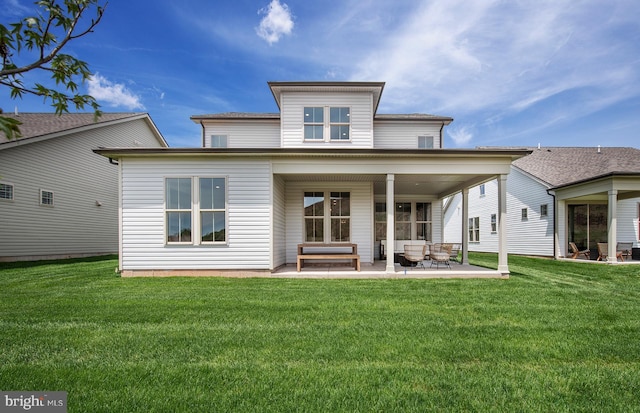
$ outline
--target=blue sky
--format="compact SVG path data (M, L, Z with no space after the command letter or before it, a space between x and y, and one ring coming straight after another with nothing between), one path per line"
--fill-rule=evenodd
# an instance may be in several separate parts
M446 148L470 148L478 146L640 146L640 0L579 1L549 0L496 1L488 0L322 0L181 0L111 0L95 32L69 43L66 52L88 62L95 78L81 90L96 97L104 111L147 111L172 147L200 146L202 129L189 119L191 115L226 112L278 112L267 81L386 81L378 113L427 113L453 117L455 121L444 130ZM53 110L39 99L29 98L12 101L6 89L0 96L0 105L5 111L46 112ZM0 0L3 25L34 14L33 1Z

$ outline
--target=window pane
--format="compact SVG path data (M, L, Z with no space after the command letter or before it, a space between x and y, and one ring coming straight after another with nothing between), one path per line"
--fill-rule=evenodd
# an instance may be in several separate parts
M323 126L315 125L305 125L304 128L304 139L311 140L323 140Z
M400 222L405 221L409 222L411 219L411 203L396 203L396 213L395 217L396 221Z
M41 204L44 205L52 205L54 204L53 200L54 195L53 192L47 191L41 191Z
M431 149L434 147L433 140L434 140L433 136L419 136L418 139L418 148L421 149Z
M411 238L411 223L409 222L407 223L397 223L396 226L396 235L395 235L397 240L410 240Z
M387 228L386 222L384 223L376 223L375 225L376 241L382 240L387 238L386 230Z
M305 192L304 197L304 216L324 216L324 192Z
M345 218L337 218L331 220L331 242L348 242L350 239L350 220Z
M227 147L227 136L225 135L212 135L211 138L211 147L218 148L222 148Z
M417 239L420 240L424 240L431 241L431 223L418 223L417 226Z
M349 126L343 125L332 125L331 128L331 139L334 140L349 140Z
M212 242L214 238L213 234L214 222L214 218L213 213L209 212L201 212L201 240L204 242Z
M416 220L419 221L431 221L431 204L429 203L416 203Z
M304 123L323 123L324 121L323 117L324 111L324 107L304 107Z
M305 242L324 242L324 218L306 218L305 221Z
M191 242L191 212L168 212L167 215L168 242Z
M191 178L167 178L166 183L167 209L191 209Z
M331 216L350 216L350 192L331 192Z
M349 107L331 107L330 110L330 123L349 123L350 111Z
M225 200L225 178L200 178L200 205L201 209L225 209L226 205Z

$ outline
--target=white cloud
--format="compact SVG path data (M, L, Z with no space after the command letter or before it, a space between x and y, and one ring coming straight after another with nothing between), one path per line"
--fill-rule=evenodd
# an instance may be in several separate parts
M140 97L134 94L124 86L126 85L111 82L97 73L88 81L88 93L96 99L100 103L106 103L113 107L123 107L129 110L140 109L145 109L144 105L140 102Z
M272 0L268 6L258 11L259 14L265 14L265 17L261 21L259 27L255 29L259 36L270 44L270 45L279 41L282 36L291 34L294 24L291 13L287 4L281 3L277 0Z
M447 130L447 134L451 137L457 147L465 146L470 142L473 137L472 133L467 126L462 126L460 127L452 127Z

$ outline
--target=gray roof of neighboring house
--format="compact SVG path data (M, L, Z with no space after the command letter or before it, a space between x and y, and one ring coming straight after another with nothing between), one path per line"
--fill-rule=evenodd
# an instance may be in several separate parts
M533 153L512 162L514 166L546 183L551 187L560 187L611 175L640 175L640 149L629 147L547 147L537 148L529 148Z
M75 129L95 125L100 125L109 122L147 115L144 113L130 113L104 113L96 120L93 113L66 113L59 115L52 113L22 113L18 114L2 113L1 116L20 120L23 124L19 126L22 136L19 140L24 140L47 135L59 132L72 131ZM6 137L4 133L0 131L0 145L10 142Z
M225 113L195 115L191 116L192 120L197 123L204 120L280 120L280 113L274 113L228 112ZM374 121L390 120L391 121L423 121L427 120L440 121L447 123L453 122L453 118L428 114L414 113L412 114L376 114L374 117Z

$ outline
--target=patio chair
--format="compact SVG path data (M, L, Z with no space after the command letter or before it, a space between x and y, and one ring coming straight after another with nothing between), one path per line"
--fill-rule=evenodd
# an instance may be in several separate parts
M451 244L435 244L430 255L431 263L430 267L432 267L435 262L437 269L439 268L439 264L442 263L446 265L451 269L450 262L450 255L452 248Z
M629 258L632 254L633 242L619 242L618 241L616 250L620 252L623 259L624 261L624 257Z
M419 264L423 268L425 268L423 263L426 254L427 248L426 244L417 245L406 244L404 247L404 258L406 262L411 263L415 263L416 268Z
M460 264L462 264L462 260L460 256L461 245L459 243L450 244L452 245L452 246L450 254L450 259L459 263Z
M597 260L598 261L602 260L606 260L608 255L608 243L597 243L598 253L599 254ZM624 259L622 256L622 252L617 250L616 253L616 258L621 260L624 261Z
M569 242L570 250L572 255L571 256L572 259L577 259L580 255L584 255L585 259L590 259L590 250L588 249L580 250L575 243L576 242Z

